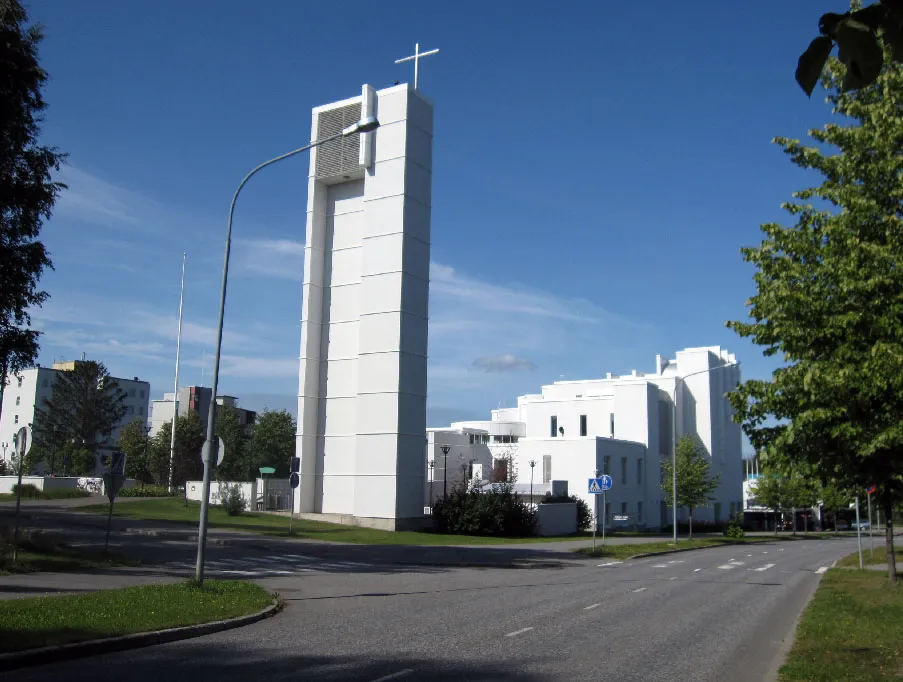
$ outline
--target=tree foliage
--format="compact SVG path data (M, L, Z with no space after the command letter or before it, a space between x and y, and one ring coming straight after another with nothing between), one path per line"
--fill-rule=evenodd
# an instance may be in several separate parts
M689 537L692 537L692 525L694 510L699 507L707 506L714 499L711 495L717 487L720 479L720 474L712 475L710 471L710 461L703 452L698 440L693 435L685 435L678 440L676 449L677 471L677 507L687 507L689 511ZM668 506L673 506L673 459L663 459L661 465L662 478L661 487L666 494L665 498Z
M126 425L121 429L119 437L119 449L126 457L126 476L135 479L142 484L147 484L155 481L152 472L152 463L153 453L150 447L151 439L147 429L141 421L135 421Z
M44 269L53 266L43 244L38 240L44 220L50 217L54 203L64 185L51 181L51 171L58 170L63 158L56 148L39 145L40 125L46 104L41 93L48 76L38 62L38 47L43 35L39 27L29 26L26 11L18 0L0 0L0 62L3 76L0 80L0 213L0 352L0 402L8 378L34 362L38 351L38 332L30 328L29 310L41 305L48 295L37 287Z
M215 469L216 478L221 481L250 481L256 478L256 472L252 471L252 463L249 458L248 438L248 428L240 423L237 409L229 405L219 405L217 409L216 435L222 439L225 450L223 460Z
M795 165L821 175L821 184L801 190L783 207L797 224L787 227L772 222L762 226L765 237L758 247L742 249L745 260L755 265L757 293L748 301L749 322L728 322L728 326L763 348L764 354L784 359L770 380L749 380L729 397L752 445L774 457L806 465L818 481L836 481L845 489L860 490L877 483L877 498L887 517L903 496L903 324L903 169L903 70L898 64L886 65L873 84L854 91L842 91L845 68L837 59L830 59L824 80L836 117L824 127L809 131L817 146L782 137L775 139ZM891 528L887 531L889 574L895 580Z
M108 442L114 429L118 426L126 412L125 394L103 364L95 361L78 361L72 370L55 372L51 398L45 398L43 406L35 408L34 430L36 443L48 450L58 451L72 444L96 454L98 445Z
M252 428L250 442L248 448L250 455L250 468L255 478L260 467L265 466L275 467L274 478L288 478L291 459L296 453L296 422L290 413L284 410L274 411L266 410L260 414Z
M201 453L204 441L205 426L197 413L190 411L184 416L176 417L176 432L175 449L173 453L173 486L183 486L186 480L200 480L203 475L203 464L201 458ZM154 483L163 486L168 485L168 479L172 425L171 421L164 424L152 441L151 449L153 454L150 465Z

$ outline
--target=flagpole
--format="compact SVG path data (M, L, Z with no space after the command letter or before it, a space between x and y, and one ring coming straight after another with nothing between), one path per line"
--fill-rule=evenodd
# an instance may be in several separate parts
M184 290L185 270L187 255L184 251L181 276L179 315L177 339L177 347L174 386L173 416L171 427L169 467L169 481L168 481L170 492L173 492L174 482L174 458L176 435L176 424L178 413L178 408L179 402L178 398L179 384L180 350L183 314Z

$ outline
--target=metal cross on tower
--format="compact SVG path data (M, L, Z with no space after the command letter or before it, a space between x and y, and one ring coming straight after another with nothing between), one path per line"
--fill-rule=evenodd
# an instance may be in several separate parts
M395 63L398 64L413 60L414 62L414 85L415 91L418 87L419 65L419 59L428 56L439 53L439 49L434 49L423 53L419 52L419 43L415 43L415 51L414 55L395 60Z

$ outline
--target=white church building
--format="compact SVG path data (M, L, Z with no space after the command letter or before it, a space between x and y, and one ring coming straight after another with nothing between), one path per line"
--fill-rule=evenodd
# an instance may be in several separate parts
M671 523L671 512L660 486L662 458L671 458L675 436L696 435L711 463L711 472L721 475L712 506L696 510L694 519L719 523L742 510L743 474L740 426L731 420L732 409L725 395L740 383L740 371L734 355L716 346L680 350L672 360L657 356L654 373L608 374L605 378L557 382L542 387L541 393L518 396L516 407L493 410L489 421L456 422L447 428L427 430L427 502L443 494L443 489L468 479L505 479L508 460L513 463L518 492L528 493L532 474L533 495L538 498L551 488L552 481L567 481L569 493L582 497L602 517L602 502L588 493L588 479L598 471L610 474L614 485L605 497L604 517L608 527L625 526L655 529ZM681 509L678 518L687 519L687 510Z

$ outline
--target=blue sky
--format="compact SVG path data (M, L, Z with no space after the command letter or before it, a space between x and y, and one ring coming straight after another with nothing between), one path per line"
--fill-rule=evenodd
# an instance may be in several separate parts
M654 368L654 356L690 346L721 345L738 354L745 377L766 377L775 364L724 327L725 320L745 317L745 301L753 292L752 273L738 249L760 242L759 223L785 219L778 205L808 181L769 140L776 135L800 137L830 116L821 90L808 100L792 80L797 57L815 34L820 12L845 9L845 2L672 3L356 2L331 3L207 1L31 0L30 18L46 26L41 61L50 74L44 140L71 155L59 177L69 184L43 234L57 268L41 282L52 298L33 318L44 333L40 362L86 355L105 362L113 374L148 379L155 397L172 388L181 254L188 253L181 384L209 383L226 213L235 186L250 167L308 141L311 107L358 94L364 81L378 88L412 79L412 66L392 63L412 52L415 41L442 52L422 62L420 89L435 102L429 398L429 425L481 415L549 382ZM308 158L300 158L272 167L250 181L238 204L220 387L251 408L293 408L296 387Z

